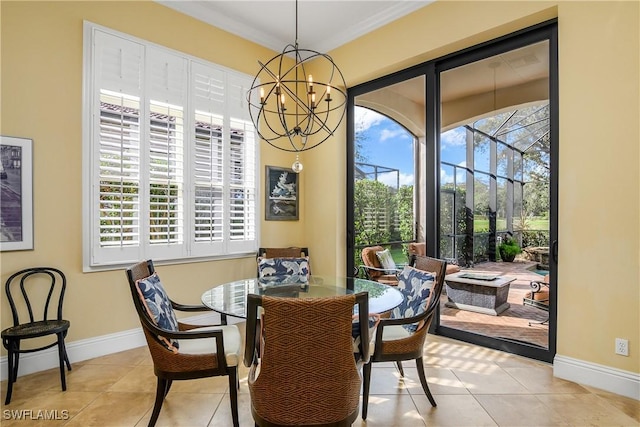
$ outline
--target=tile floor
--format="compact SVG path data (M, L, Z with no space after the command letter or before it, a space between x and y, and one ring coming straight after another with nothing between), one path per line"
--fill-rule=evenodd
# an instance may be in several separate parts
M640 402L599 390L554 378L550 365L501 352L431 335L425 346L425 361L429 384L438 404L437 408L431 408L421 388L415 366L405 362L405 380L400 378L392 364L376 364L373 368L368 420L358 418L353 426L388 427L403 426L640 426ZM20 377L15 385L11 405L2 405L1 426L120 426L147 426L153 404L156 382L147 348L143 347L73 364L73 369L67 376L68 391L61 393L57 369ZM157 426L231 426L231 419L226 376L208 379L175 382L166 400L158 421ZM242 366L239 400L241 426L254 426L250 411L250 398L246 383L247 370ZM37 420L40 410L57 416L58 420ZM3 402L7 381L1 383ZM24 420L11 419L19 414L30 419Z

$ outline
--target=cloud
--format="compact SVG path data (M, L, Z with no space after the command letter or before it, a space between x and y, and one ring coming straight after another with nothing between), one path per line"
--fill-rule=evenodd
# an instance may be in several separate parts
M463 126L449 130L441 135L441 146L443 149L449 147L457 147L466 146L466 130Z
M456 182L459 184L465 180L466 176L466 160L458 163L459 168L456 168L457 172ZM451 170L451 167L447 167L445 168L441 168L440 173L440 178L441 184L453 183L453 175L447 173L447 170Z
M390 139L399 137L406 138L408 137L408 132L401 128L392 129L386 128L380 132L380 142Z
M355 110L355 120L354 120L356 132L363 132L376 125L382 122L386 117L374 111L367 108L360 107L356 107Z
M394 173L386 173L378 175L377 181L381 182L390 187L396 188L398 183L399 178L399 186L408 185L414 185L414 174L408 174L400 172L399 177Z

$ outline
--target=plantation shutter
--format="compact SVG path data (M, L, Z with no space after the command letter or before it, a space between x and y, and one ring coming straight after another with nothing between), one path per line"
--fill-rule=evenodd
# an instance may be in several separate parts
M93 108L98 114L94 114L93 138L96 142L93 146L93 156L98 158L98 165L94 170L92 198L97 207L92 210L91 225L92 240L91 255L93 264L136 260L141 239L140 218L141 177L140 173L141 139L141 104L143 65L143 45L95 31L93 65L95 70L93 87L97 89L92 98Z
M141 259L172 260L251 253L257 250L257 168L255 131L248 115L246 92L252 81L251 77L106 29L85 22L85 35L91 44L85 46L86 100L91 105L85 118L88 127L86 146L90 153L90 164L87 168L85 194L92 207L85 223L85 246L85 266L120 265Z
M257 241L256 229L257 211L257 200L256 191L257 181L255 173L257 167L256 160L256 153L255 130L249 116L246 95L253 81L233 73L229 73L227 82L228 92L228 109L230 117L230 152L229 163L230 170L229 205L230 214L229 245L232 252L239 252L250 250L252 242Z
M152 47L147 47L147 91L149 102L149 143L147 156L149 175L147 191L149 213L147 227L149 250L149 255L154 258L177 258L186 255L184 222L185 218L184 204L185 164L185 110L188 86L187 77L188 60Z
M194 99L195 116L194 161L192 191L194 198L193 204L194 214L192 225L193 241L192 250L194 255L221 254L225 252L225 210L223 197L225 184L224 154L225 150L225 120L224 116L225 100L224 73L218 69L194 62L192 66L192 80Z

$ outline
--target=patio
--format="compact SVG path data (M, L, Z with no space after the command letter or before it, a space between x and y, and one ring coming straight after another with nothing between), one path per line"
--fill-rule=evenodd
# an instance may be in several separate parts
M522 302L525 294L531 290L529 282L543 277L532 270L536 267L536 262L525 260L517 259L513 262L487 262L476 265L472 271L490 271L499 272L517 279L511 283L507 302L511 303L510 308L497 316L488 315L459 309L446 307L447 296L443 294L441 304L440 323L444 326L494 337L506 338L531 343L546 348L548 344L548 324L541 325L535 324L529 326L529 322L541 322L547 319L548 313L542 310L528 306L524 306Z

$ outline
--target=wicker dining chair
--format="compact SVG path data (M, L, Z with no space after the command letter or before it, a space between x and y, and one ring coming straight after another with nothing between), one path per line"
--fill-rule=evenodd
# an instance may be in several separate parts
M306 273L310 274L309 261L309 249L306 247L273 247L263 248L259 248L256 256L257 270L257 276L261 277L261 269L263 266L262 262L269 261L265 259L274 259L291 258L296 259L299 261L306 260L306 265L309 271Z
M210 311L207 307L200 305L184 305L176 303L168 298L154 269L152 260L136 263L126 270L133 302L141 323L154 365L154 372L157 377L157 385L155 403L148 426L154 426L158 418L164 400L170 389L173 380L185 380L219 376L228 376L232 418L234 427L239 426L238 415L237 390L239 385L238 370L240 359L241 335L236 325L191 325L176 320L172 310L191 312ZM155 313L153 318L150 313Z
M369 331L368 326L368 292L341 296L320 298L292 298L272 297L252 294L248 295L248 304L244 364L249 367L248 384L251 397L251 410L256 426L350 426L358 416L361 382L358 366L368 360ZM352 323L353 311L356 303L359 311L359 322ZM354 342L353 329L364 344L360 348Z
M421 270L407 265L399 277L398 289L405 294L405 302L393 311L390 318L381 318L379 322L375 333L374 348L368 363L364 364L363 375L363 399L362 418L366 419L367 415L372 363L395 361L402 378L404 375L402 360L415 360L418 373L423 389L432 406L436 407L436 403L429 389L424 370L423 351L426 336L440 301L446 269L446 261L432 258L422 260L422 266L428 266L427 270Z

